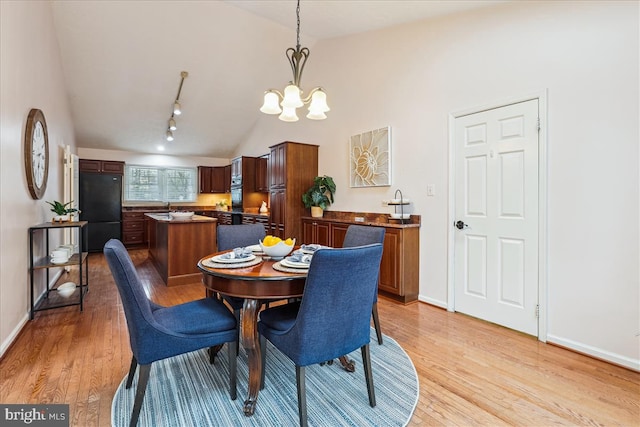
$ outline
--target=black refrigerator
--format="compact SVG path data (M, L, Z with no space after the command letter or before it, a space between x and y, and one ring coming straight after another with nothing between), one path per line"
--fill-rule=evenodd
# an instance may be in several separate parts
M122 194L122 175L93 173L80 173L79 180L79 198L80 220L88 221L88 232L84 233L85 237L84 247L90 252L101 252L106 242L112 238L121 240L121 216Z

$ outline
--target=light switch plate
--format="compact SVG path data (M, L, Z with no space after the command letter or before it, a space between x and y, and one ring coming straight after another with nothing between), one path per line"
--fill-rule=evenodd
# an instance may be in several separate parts
M427 196L435 196L435 184L428 184L427 187Z

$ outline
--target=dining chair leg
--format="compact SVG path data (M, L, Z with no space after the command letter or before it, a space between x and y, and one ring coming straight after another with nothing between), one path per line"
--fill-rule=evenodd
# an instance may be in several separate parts
M146 365L140 365L139 377L138 382L131 419L130 423L130 427L135 427L137 424L141 408L144 398L151 368L151 363Z
M265 383L266 360L266 338L262 335L260 335L259 340L260 340L261 360L262 371L261 372L261 377L260 390L264 389Z
M374 325L376 332L378 342L379 346L383 344L383 340L382 335L380 324L377 307L377 303L375 301L372 308L372 314Z
M369 401L371 407L375 407L376 405L375 393L372 373L370 353L368 344L361 347L361 351L366 382L368 391Z
M136 356L132 356L129 373L128 376L125 388L128 389L130 388L134 378L136 369L137 367L137 361L135 357Z
M232 343L228 343L228 352L229 368L230 394L231 400L237 400L237 357L236 346Z
M296 374L297 392L299 412L299 422L301 427L307 427L307 416L306 395L305 372L305 367L296 365Z
M241 311L240 309L236 309L235 311L234 309L234 315L236 319L237 330L236 343L235 341L236 350L236 354L237 356L239 352L240 334L241 322L240 324Z

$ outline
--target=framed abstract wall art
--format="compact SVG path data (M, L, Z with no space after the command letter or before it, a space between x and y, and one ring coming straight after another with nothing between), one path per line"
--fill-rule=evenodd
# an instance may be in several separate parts
M390 126L358 134L351 137L349 149L350 151L350 187L366 187L391 186L391 143Z

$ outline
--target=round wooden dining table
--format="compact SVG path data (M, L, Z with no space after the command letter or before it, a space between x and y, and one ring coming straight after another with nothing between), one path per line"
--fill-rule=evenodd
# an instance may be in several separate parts
M202 282L208 291L228 296L245 298L241 312L240 337L242 345L247 352L249 376L248 395L244 403L244 412L246 416L250 416L254 413L260 387L263 366L262 365L257 324L258 313L262 302L266 300L283 300L302 296L305 284L307 270L295 271L291 269L287 271L278 271L272 267L277 261L264 257L254 265L236 268L234 264L224 265L213 262L211 258L229 251L224 251L208 255L199 260L197 265L203 274Z

